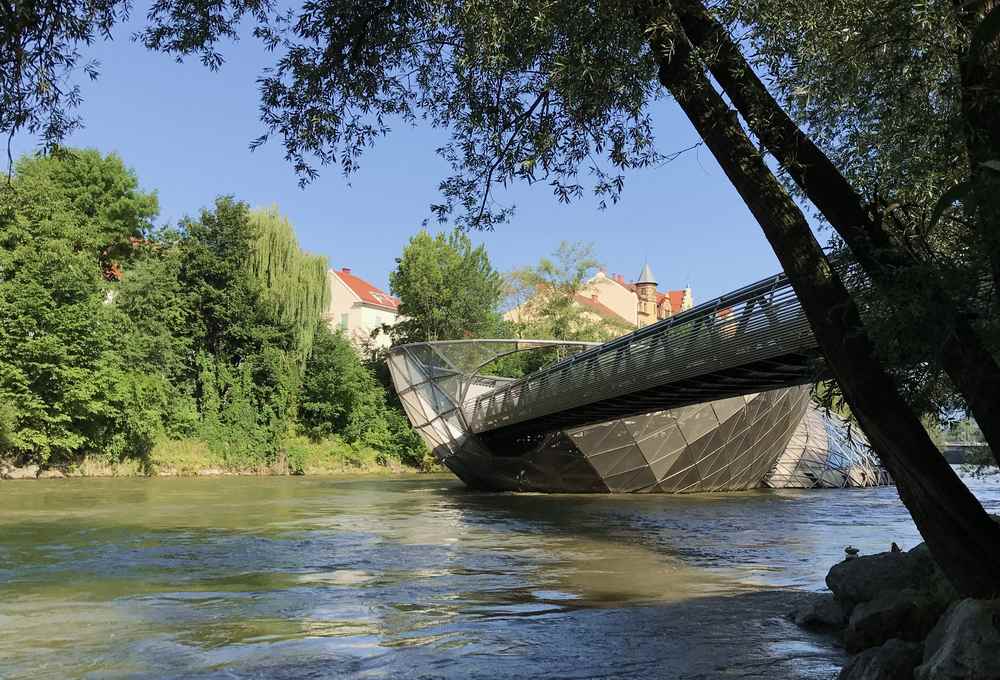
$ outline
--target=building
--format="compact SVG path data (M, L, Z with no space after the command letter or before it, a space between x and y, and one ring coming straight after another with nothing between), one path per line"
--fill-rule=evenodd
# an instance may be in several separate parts
M347 267L337 270L328 270L329 302L323 317L332 329L342 331L358 347L370 339L373 331L385 325L394 325L400 317L398 312L400 301L396 298L356 275ZM373 340L377 347L388 347L391 341L386 334L381 333Z
M691 308L693 304L692 290L688 287L683 289L662 291L657 288L658 284L648 262L643 268L637 280L633 282L627 282L621 274L608 275L603 271L599 272L587 282L586 294L592 299L611 309L630 324L636 327L645 326Z
M628 283L621 274L609 275L602 270L589 279L581 292L575 296L574 302L589 316L616 322L632 328L645 326L691 308L693 304L691 288L662 291L657 289L657 282L648 263L643 268L638 279ZM511 310L504 316L509 320L517 322L527 321L530 314L530 301Z

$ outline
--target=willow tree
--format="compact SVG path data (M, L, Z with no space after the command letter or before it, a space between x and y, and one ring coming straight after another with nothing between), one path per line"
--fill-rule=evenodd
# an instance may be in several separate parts
M290 221L280 214L276 206L250 211L248 219L253 234L248 261L250 272L261 285L279 320L290 325L293 330L298 358L302 365L310 355L315 329L328 303L327 257L307 253L301 249Z

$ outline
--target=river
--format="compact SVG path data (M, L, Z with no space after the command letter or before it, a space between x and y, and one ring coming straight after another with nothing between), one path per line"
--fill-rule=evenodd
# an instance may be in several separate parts
M886 550L892 540L908 549L920 539L892 488L838 491L769 491L689 496L587 496L470 493L448 475L393 478L307 478L74 479L0 483L0 677L5 678L657 678L832 678L845 659L828 638L802 631L783 618L800 590L821 590L826 571L850 543L867 553ZM1000 511L1000 487L995 480L970 482L989 510Z

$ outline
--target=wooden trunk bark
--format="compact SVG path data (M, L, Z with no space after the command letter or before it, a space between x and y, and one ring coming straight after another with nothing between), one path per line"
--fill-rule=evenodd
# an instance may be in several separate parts
M700 0L675 0L674 4L682 28L694 46L704 46L711 57L706 65L752 130L839 234L876 285L889 291L894 272L913 268L919 264L909 249L884 227L878 215L866 209L861 198L832 162L793 121L767 90L724 28L708 12ZM926 325L929 334L937 334L936 342L931 343L943 368L967 403L1000 466L1000 366L968 320L960 312L961 306L939 281L923 279L925 297L931 304L910 306L911 313L925 313L918 320Z
M958 56L961 87L961 104L972 186L972 195L975 199L974 216L981 236L987 246L992 268L995 295L1000 296L1000 196L1000 168L993 169L983 164L991 162L1000 162L1000 38L995 36L982 42L971 39L964 53ZM989 12L1000 12L1000 8L994 0L971 2L964 0L954 0L952 4L956 19L970 37L975 36Z
M800 210L768 168L741 127L736 112L727 106L691 55L691 45L672 12L657 13L649 33L651 45L658 62L660 82L670 90L759 223L795 289L820 346L853 411L896 483L900 496L945 573L964 596L991 597L1000 590L1000 530L939 453L873 353L874 348L862 324L856 305L823 253Z

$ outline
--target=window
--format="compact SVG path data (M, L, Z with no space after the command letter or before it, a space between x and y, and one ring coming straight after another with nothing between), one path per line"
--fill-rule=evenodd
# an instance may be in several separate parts
M348 323L349 313L342 313L340 319L340 323L339 325L341 330L348 330Z

